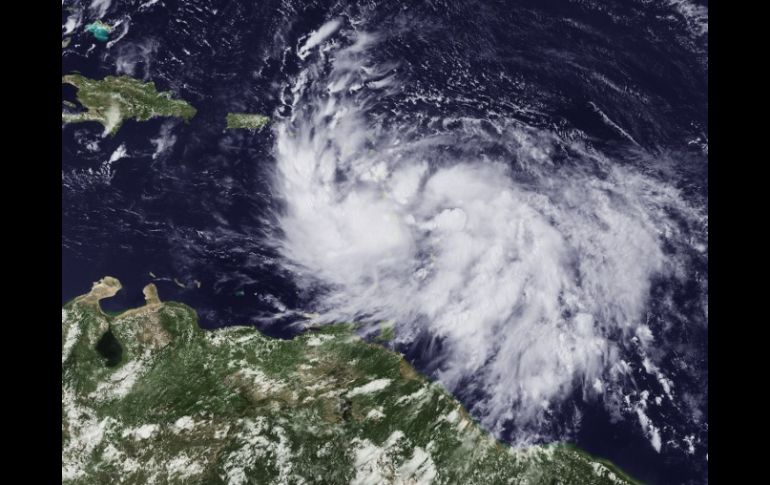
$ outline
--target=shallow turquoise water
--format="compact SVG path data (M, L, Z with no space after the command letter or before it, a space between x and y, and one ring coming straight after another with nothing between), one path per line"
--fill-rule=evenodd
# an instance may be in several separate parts
M96 23L92 23L86 27L86 31L92 33L95 38L100 41L104 42L108 41L110 30L102 25Z

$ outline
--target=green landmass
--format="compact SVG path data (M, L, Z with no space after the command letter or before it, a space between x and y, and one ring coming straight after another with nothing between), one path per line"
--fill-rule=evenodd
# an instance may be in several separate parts
M380 331L375 340L379 342L389 342L395 339L395 331L394 326L392 322L384 322L380 324Z
M62 121L66 123L93 121L101 123L105 128L105 133L115 134L125 119L145 121L155 117L178 117L188 122L196 113L196 109L184 100L173 99L171 92L158 92L153 82L145 83L128 76L108 76L101 80L90 79L78 74L70 74L62 77L62 83L71 84L77 88L77 99L88 111L77 113L62 113Z
M104 23L100 20L96 20L94 23L88 24L85 28L86 31L91 33L96 39L102 42L106 42L109 38L109 35L112 29L110 25Z
M66 37L62 39L61 45L62 49L68 47L71 41L71 37Z
M258 114L238 113L228 113L226 119L228 129L243 129L260 130L269 123L270 118L266 116Z
M199 328L195 311L183 304L161 301L153 284L144 288L145 306L109 315L101 310L99 300L115 295L121 288L119 281L108 276L95 284L90 292L67 303L62 310L62 477L64 483L185 484L548 484L628 484L635 483L611 465L568 445L535 446L517 450L501 444L478 426L459 403L439 385L424 378L398 354L355 337L352 325L331 326L309 331L290 340L271 339L252 327L231 327L209 331Z

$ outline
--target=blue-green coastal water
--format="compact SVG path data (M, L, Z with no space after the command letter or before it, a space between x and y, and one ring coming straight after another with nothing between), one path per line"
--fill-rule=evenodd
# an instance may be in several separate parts
M106 25L99 21L97 21L86 26L86 31L92 33L94 37L101 42L105 42L109 39L109 35L111 30L110 26Z

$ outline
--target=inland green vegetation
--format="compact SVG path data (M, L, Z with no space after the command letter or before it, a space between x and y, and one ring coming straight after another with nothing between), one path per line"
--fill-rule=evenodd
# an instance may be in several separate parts
M62 310L62 476L65 483L305 484L388 484L630 484L634 482L610 464L594 458L573 447L560 444L513 449L497 441L474 422L462 405L439 385L423 377L397 353L358 338L349 324L312 329L290 340L271 339L252 327L231 327L208 331L199 328L195 311L183 304L161 301L153 284L144 287L145 306L109 315L101 310L99 300L115 295L121 286L117 279L107 277L95 283L90 292L67 303Z
M138 121L144 121L157 117L176 117L188 121L196 114L196 109L184 100L174 99L170 92L158 92L153 82L143 82L128 76L108 76L101 80L90 79L78 74L70 74L62 77L62 82L77 87L77 99L87 111L81 112L62 112L62 121L66 123L93 121L101 123L105 128L105 134L115 134L125 119L134 119Z
M226 119L228 129L241 129L260 130L268 124L270 120L270 118L266 116L258 114L238 113L228 113Z

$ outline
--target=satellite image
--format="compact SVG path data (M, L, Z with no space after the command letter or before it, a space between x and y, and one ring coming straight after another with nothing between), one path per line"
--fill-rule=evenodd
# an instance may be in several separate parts
M63 0L61 14L62 484L609 484L691 485L708 483L708 6L706 0L365 0Z

